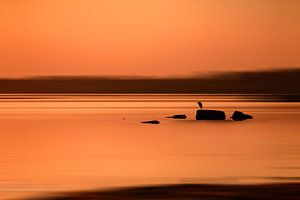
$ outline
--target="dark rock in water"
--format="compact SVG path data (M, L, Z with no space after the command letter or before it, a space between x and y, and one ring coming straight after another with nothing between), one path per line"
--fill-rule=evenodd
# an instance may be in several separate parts
M154 120L150 121L146 121L140 123L154 124L159 124L161 123L157 120Z
M196 116L196 120L225 120L226 118L225 112L217 110L197 110Z
M245 114L244 113L239 111L235 111L232 116L231 118L235 121L241 121L249 119L253 119L253 117L251 115Z
M188 117L184 114L180 114L182 115L175 115L167 117L167 118L180 119L185 119Z

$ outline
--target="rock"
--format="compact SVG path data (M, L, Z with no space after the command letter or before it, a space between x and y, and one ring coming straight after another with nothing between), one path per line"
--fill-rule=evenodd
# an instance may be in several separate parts
M245 114L244 113L239 111L235 111L232 116L231 118L235 121L241 121L249 119L253 119L253 117L251 115Z
M225 120L226 118L225 112L217 110L204 110L200 109L202 110L197 110L196 115L196 120Z
M184 114L179 114L181 115L175 115L167 117L167 118L180 119L185 119L188 117Z
M152 120L150 121L146 121L140 123L154 124L159 124L161 123L157 120Z

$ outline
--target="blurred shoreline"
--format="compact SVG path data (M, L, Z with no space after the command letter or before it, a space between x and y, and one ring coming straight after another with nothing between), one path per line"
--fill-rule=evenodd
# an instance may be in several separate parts
M113 200L139 200L143 199L152 200L200 200L243 200L247 199L264 200L284 200L299 200L300 194L300 183L275 183L273 184L252 184L248 185L214 184L176 184L152 186L134 187L129 187L107 190L98 190L78 192L69 192L57 194L48 194L43 197L27 198L33 200L94 200L98 199Z
M63 93L73 94L71 93L86 94L255 94L284 95L291 96L296 95L299 99L300 91L300 69L281 69L281 70L249 72L237 72L217 73L205 76L173 77L158 78L156 77L109 77L87 76L61 76L39 77L17 78L19 79L7 78L0 78L0 94L27 93L39 94L54 93L60 94Z

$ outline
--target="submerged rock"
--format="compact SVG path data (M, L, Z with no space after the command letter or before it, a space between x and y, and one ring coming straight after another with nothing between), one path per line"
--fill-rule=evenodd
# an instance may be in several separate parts
M225 120L226 118L226 116L224 111L214 110L197 110L196 115L196 120Z
M153 124L159 124L161 123L157 120L152 120L150 121L146 121L140 123Z
M245 114L244 113L239 111L235 111L232 116L231 118L235 121L241 121L249 119L253 119L253 117L251 115Z
M167 118L180 119L185 119L188 117L184 114L179 114L181 115L175 115L167 117Z

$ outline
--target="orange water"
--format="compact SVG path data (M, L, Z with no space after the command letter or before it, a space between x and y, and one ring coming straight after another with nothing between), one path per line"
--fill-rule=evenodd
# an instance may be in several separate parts
M248 183L264 181L281 181L300 176L300 103L265 102L253 101L258 99L242 96L212 96L190 95L0 95L0 199L18 198L27 196L61 191L80 190L120 186L167 183ZM203 100L204 108L211 109L220 109L226 112L228 120L216 122L194 120L198 99ZM236 109L255 116L253 120L238 122L231 121L229 117ZM188 114L188 120L174 120L164 118L174 114ZM141 121L154 119L161 120L161 125L140 124Z

